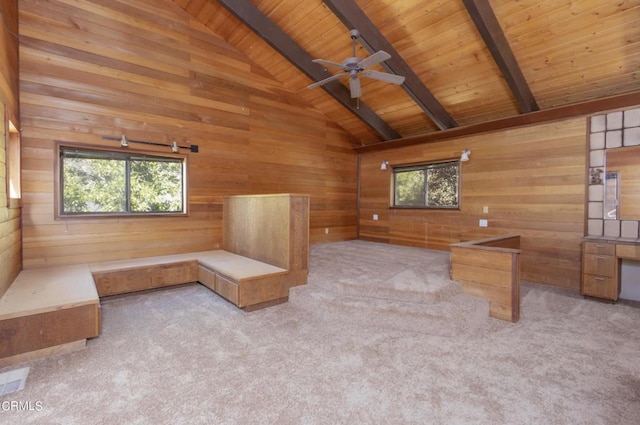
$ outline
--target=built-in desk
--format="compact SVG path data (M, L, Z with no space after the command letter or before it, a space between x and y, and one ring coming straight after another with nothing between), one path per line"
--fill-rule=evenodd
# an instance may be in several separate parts
M598 298L617 302L621 286L620 279L621 259L640 260L640 239L611 239L600 237L587 237L583 239L582 260L582 272L581 295Z

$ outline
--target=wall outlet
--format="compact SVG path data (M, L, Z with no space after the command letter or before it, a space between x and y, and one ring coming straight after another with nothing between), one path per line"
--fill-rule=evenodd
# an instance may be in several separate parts
M482 227L488 227L488 220L484 219L480 219L479 222L479 226Z
M483 206L483 213L485 214L489 213L489 207L487 206Z
M373 214L373 220L376 221L378 220L378 214Z
M329 228L325 228L325 234L329 234Z

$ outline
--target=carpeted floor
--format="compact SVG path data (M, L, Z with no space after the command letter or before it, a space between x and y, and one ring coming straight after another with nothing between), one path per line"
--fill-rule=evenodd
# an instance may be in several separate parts
M575 293L524 283L520 323L512 324L489 318L487 302L461 293L460 286L448 279L449 253L357 241L312 246L309 285L292 289L289 303L246 314L198 284L102 301L103 332L82 351L29 363L31 370L25 390L0 398L0 424L457 424L638 424L640 416L640 307L622 302L614 305L584 299ZM11 401L39 403L40 408L27 411L5 409Z

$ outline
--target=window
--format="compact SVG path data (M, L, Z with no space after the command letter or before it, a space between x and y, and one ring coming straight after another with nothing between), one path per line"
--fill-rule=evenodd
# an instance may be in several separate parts
M20 135L17 129L13 123L9 120L9 136L7 146L7 176L9 187L9 198L14 199L21 199L20 156Z
M170 156L159 156L128 152L104 151L60 146L60 176L59 212L61 216L95 215L186 214L186 161L184 157Z
M423 164L403 167L394 167L393 172L394 196L393 207L426 208L459 208L459 161L444 162Z

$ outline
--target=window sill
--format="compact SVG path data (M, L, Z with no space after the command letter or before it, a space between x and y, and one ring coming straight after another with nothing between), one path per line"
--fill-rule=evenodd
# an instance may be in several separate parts
M69 214L63 215L57 214L55 217L56 220L81 219L110 219L143 218L156 218L163 217L167 218L188 217L189 213L123 213L125 214L120 213L104 214L97 213L95 214Z
M460 207L436 207L414 206L390 206L389 209L396 210L412 210L435 211L447 211L445 212L454 211L461 211Z
M22 207L22 199L20 198L9 198L8 203L8 208L11 209L18 209Z

